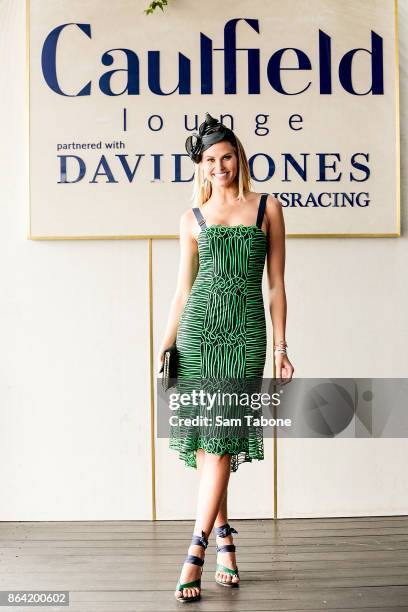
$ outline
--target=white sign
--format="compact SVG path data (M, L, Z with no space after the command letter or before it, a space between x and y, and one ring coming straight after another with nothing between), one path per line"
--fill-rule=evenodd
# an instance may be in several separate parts
M203 122L206 111L233 129L244 144L250 164L253 191L273 193L283 205L287 235L399 236L399 144L396 6L387 0L291 0L204 2L170 0L167 9L146 16L147 0L102 0L30 1L28 6L30 157L30 238L177 236L180 214L191 205L193 165L184 148L185 139Z

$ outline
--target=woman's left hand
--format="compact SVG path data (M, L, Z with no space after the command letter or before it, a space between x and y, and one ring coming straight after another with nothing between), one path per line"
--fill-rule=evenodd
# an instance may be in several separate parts
M293 376L294 368L291 363L287 355L280 353L275 354L275 366L276 372L275 377L283 380L286 382L290 382Z

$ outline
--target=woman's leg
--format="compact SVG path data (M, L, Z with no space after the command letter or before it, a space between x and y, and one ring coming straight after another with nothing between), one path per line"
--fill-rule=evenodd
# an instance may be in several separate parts
M205 452L202 465L197 507L197 516L195 526L195 533L200 534L202 529L208 536L213 528L222 501L225 496L230 476L230 454L225 454L221 456Z
M227 499L228 495L228 489L227 489L221 502L219 510L213 527L219 527L228 523ZM232 569L236 569L236 559L235 552L223 552L217 554L217 562ZM232 581L233 582L239 582L239 577L220 571L216 571L216 579L226 582ZM232 534L221 539L218 535L216 538L216 542L218 546L233 544L233 539Z
M208 538L211 532L229 481L230 473L230 454L225 454L221 456L208 453L197 451L197 468L200 473L200 481L197 505L197 516L193 534L200 536L202 530ZM180 578L180 583L189 582L198 578L201 574L201 567L188 563L184 563ZM205 551L203 547L196 545L190 545L188 554L204 558ZM191 597L199 593L199 587L188 587L181 593L185 597ZM176 597L181 595L180 592L175 592Z
M228 489L227 489L221 502L218 514L217 515L214 525L214 527L219 527L227 523L228 522L227 513L227 503Z
M227 523L228 523L228 512L227 507L228 489L227 487L221 502L217 516L214 523L214 527L219 527ZM236 569L236 557L234 552L227 552L225 553L218 553L218 562L232 569ZM239 582L239 577L235 576L219 571L216 571L216 579L226 582L231 580L234 582ZM205 460L205 454L202 448L197 451L197 465L199 473L201 473L202 467ZM232 544L233 542L232 535L223 538L217 537L217 543L220 547L224 544Z
M196 450L196 459L197 469L200 476L201 478L201 473L205 458L206 453L205 453L204 449L200 448Z

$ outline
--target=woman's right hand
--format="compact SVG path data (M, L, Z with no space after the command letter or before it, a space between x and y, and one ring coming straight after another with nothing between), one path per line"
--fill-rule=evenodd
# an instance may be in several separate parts
M163 364L164 358L165 349L164 348L160 348L159 350L158 357L158 362L157 360L158 366L158 373L160 373L161 368Z

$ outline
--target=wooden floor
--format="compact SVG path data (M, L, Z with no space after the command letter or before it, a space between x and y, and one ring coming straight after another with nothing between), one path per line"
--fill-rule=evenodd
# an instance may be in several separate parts
M214 584L215 550L214 535L211 536L204 566L202 600L196 603L184 604L175 602L173 594L192 533L193 521L55 522L0 523L0 590L70 590L70 607L0 607L0 611L50 610L92 612L165 612L170 610L237 611L320 610L369 612L408 611L408 516L394 517L270 520L229 520L240 533L234 537L241 580L240 589L227 589Z

